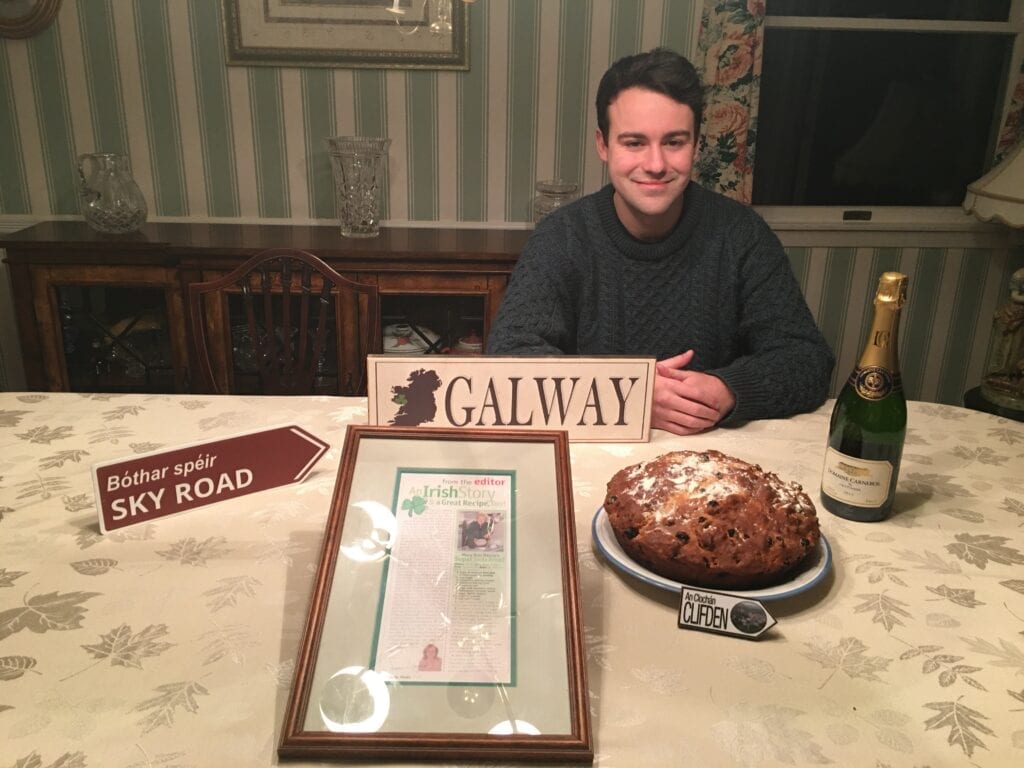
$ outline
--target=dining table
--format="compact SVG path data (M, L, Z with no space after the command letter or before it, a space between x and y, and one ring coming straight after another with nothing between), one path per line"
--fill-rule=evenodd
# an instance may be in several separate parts
M834 516L819 502L820 480L832 404L831 400L812 412L681 436L653 429L648 442L572 442L569 447L581 625L595 765L605 768L660 766L1024 766L1024 423L950 405L911 402L894 512L883 522L861 523ZM348 427L368 423L366 398L113 393L1 392L0 397L0 766L138 768L304 765L303 761L280 759L277 750ZM753 640L680 626L680 588L656 582L594 537L608 481L618 470L672 451L709 449L741 458L802 486L814 503L828 551L808 577L766 591L761 602L777 623ZM330 446L302 483L284 485L102 533L94 483L95 465L283 424L296 425Z

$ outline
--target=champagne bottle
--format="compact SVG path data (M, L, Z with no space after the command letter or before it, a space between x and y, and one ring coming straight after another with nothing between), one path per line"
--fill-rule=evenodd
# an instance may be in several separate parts
M826 509L842 518L867 522L883 520L890 514L894 499L906 431L907 409L899 369L897 343L900 312L905 302L907 277L901 273L885 272L880 278L874 301L874 320L860 359L838 396L831 418L821 485L821 499Z

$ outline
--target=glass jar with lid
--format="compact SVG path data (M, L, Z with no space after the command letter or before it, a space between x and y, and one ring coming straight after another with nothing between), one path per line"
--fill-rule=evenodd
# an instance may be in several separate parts
M570 202L576 198L579 185L575 182L556 179L536 181L535 188L537 194L533 201L533 222L538 223L546 216L555 210Z

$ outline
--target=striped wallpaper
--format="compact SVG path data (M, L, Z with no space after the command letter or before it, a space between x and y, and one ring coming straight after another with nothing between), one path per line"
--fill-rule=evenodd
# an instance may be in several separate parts
M832 382L832 393L837 392L857 362L872 320L872 303L879 275L886 271L899 271L908 275L908 301L901 318L899 348L904 387L910 399L962 405L963 392L981 383L994 310L1008 300L1008 285L1011 272L1024 266L1024 249L987 248L789 247L787 252L811 310L838 360Z
M221 4L212 0L64 0L55 25L29 40L0 40L0 214L60 215L77 213L75 159L81 152L125 152L154 217L332 220L335 209L325 137L353 134L392 137L386 217L392 222L527 222L535 179L561 177L595 190L603 181L603 170L592 148L596 122L591 103L598 79L614 58L660 44L690 50L696 0L483 0L469 5L471 70L465 72L225 66Z
M694 50L695 14L704 0L480 0L470 5L470 71L370 70L225 66L221 4L213 0L64 0L56 24L29 40L0 40L0 225L77 214L75 157L86 151L126 152L154 217L248 221L331 222L334 216L333 188L323 139L336 135L390 136L392 141L385 217L393 224L431 222L487 226L527 222L535 179L558 177L579 182L584 192L599 188L606 176L593 148L593 95L602 72L618 56L662 44L687 52ZM894 267L910 274L910 301L902 323L904 377L910 397L953 403L980 379L993 309L1004 300L1009 273L1024 264L1023 249L965 247L953 239L936 247L915 247L913 234L903 234L894 247L791 246L787 248L810 305L838 358L835 382L840 384L857 358L870 318L870 298L879 272ZM0 354L12 348L9 305L0 309Z

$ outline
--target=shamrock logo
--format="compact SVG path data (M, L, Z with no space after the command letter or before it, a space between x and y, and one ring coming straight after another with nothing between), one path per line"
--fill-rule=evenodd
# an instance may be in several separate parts
M426 506L426 502L424 498L420 496L413 496L413 497L402 502L401 508L408 511L410 518L414 514L418 515L422 514Z

